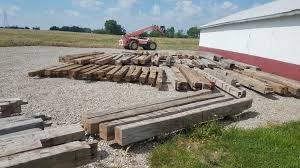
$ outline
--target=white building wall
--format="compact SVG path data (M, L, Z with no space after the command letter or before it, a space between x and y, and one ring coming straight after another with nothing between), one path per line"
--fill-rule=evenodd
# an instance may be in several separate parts
M260 56L281 61L300 65L300 14L295 16L289 16L273 19L256 21L243 23L239 23L231 25L223 26L201 30L200 37L200 41L199 46L214 48L248 54L253 55Z

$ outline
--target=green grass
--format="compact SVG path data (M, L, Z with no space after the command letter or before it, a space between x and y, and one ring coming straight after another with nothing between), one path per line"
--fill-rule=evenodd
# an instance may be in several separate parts
M21 46L55 46L74 47L111 48L118 48L118 41L121 36L111 35L105 35L85 33L60 32L54 31L44 31L20 30L4 29L0 29L0 47ZM174 39L166 38L153 38L158 44L158 49L174 49L178 50L187 49L193 50L198 48L198 39L180 39L172 38Z
M274 126L266 128L259 128L251 130L236 129L234 128L227 130L222 129L218 124L214 123L207 124L201 127L196 128L192 130L187 134L181 134L159 145L152 151L149 159L150 161L151 167L158 168L183 168L221 167L230 168L234 167L247 168L275 168L284 167L289 168L300 167L300 121L297 122L289 123L279 126Z

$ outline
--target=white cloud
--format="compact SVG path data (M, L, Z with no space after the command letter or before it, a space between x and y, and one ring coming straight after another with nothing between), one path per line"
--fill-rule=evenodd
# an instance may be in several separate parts
M68 16L75 17L80 16L80 13L78 11L66 9L65 11L64 9L64 13Z
M153 15L157 15L156 16L161 14L160 6L155 4L156 5L153 5L151 12Z
M73 0L73 4L80 6L82 8L88 9L91 10L99 10L101 5L104 4L99 0Z
M226 1L222 4L221 8L227 10L227 9L232 10L238 9L239 8L238 5L235 4L229 1Z
M22 9L20 7L16 5L13 5L6 8L3 8L2 11L6 11L7 15L14 16Z
M202 10L203 9L199 6L195 4L191 1L187 0L182 0L184 1L177 1L175 7L172 9L166 12L164 16L165 16L166 19L172 20L176 19L177 21L181 21L187 18L194 17L194 16L198 16L201 14Z
M121 8L129 8L133 6L133 5L137 3L137 0L119 0L118 3Z
M55 11L51 9L52 10L46 10L43 12L47 15L54 15L55 13Z

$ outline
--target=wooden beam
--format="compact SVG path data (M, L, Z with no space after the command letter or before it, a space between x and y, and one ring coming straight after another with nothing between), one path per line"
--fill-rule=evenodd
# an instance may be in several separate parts
M160 90L163 90L163 85L165 84L166 80L166 75L165 71L161 68L159 68L158 71L156 83L156 87Z
M0 167L15 168L27 167L34 168L46 167L69 168L76 167L88 163L92 159L93 155L92 151L95 151L91 147L96 145L90 145L86 142L75 141L69 143L51 147L47 148L38 149L31 151L26 152L0 158Z
M104 79L107 73L116 67L117 66L112 65L110 66L109 66L103 69L93 73L93 80L100 80Z
M236 98L241 98L246 97L246 91L235 87L209 74L202 70L197 70L197 72L202 74L206 76L205 77L209 79L214 82L217 87L229 94L235 97Z
M132 82L134 82L138 81L140 76L142 72L142 67L140 66L136 66L135 69L131 75L131 77L130 77Z
M256 79L240 74L233 71L226 70L226 71L228 74L228 76L232 76L234 78L238 79L239 83L245 87L256 91L263 94L272 94L274 92L272 87L269 85Z
M81 73L81 78L87 80L94 80L95 79L95 75L94 74L99 71L109 67L109 65L104 65L102 66L101 66L88 72L83 73L82 75Z
M221 103L219 103L188 111L168 116L158 118L150 119L124 125L118 126L115 129L115 140L117 144L124 146L136 142L140 141L165 133L184 128L191 127L196 124L203 123L213 120L219 119L228 116L235 115L240 113L244 110L250 108L252 104L252 99L246 98L238 99Z
M145 84L147 82L150 72L150 68L148 67L142 67L142 73L139 78L139 82L142 84Z
M155 86L156 85L155 81L156 83L157 73L157 67L151 66L150 69L150 73L148 79L148 84L152 86Z
M129 110L111 114L99 117L97 117L86 120L85 124L85 128L89 134L94 134L99 132L99 125L100 123L118 119L134 116L147 113L172 107L175 107L195 102L200 101L201 101L208 98L205 96L199 96L195 97L178 100L175 100L170 102L160 103L158 106L157 104L144 107L136 109ZM212 94L211 98L212 97L214 98L222 96L222 94Z
M0 143L1 148L0 149L0 157L7 156L22 152L28 151L45 147L53 146L78 140L83 141L85 138L85 133L83 129L80 125L76 124L73 125L63 126L55 128L51 128L43 131L33 132L23 134L15 135L11 137L5 137L1 138Z
M269 85L273 88L274 92L278 94L287 96L288 94L288 87L284 85L270 81L262 78L256 77L252 75L247 73L248 72L237 70L233 70L236 72L250 77L256 79L265 83Z
M179 70L178 68L174 67L172 67L172 69L174 73L176 78L175 81L175 89L178 91L187 91L189 87L188 85L188 81L186 79Z
M191 69L186 67L182 65L176 64L175 67L178 68L185 78L189 84L189 86L190 86L192 90L201 90L202 88L202 82L197 79L197 76L191 72Z
M132 74L135 70L136 66L135 65L131 65L128 72L127 73L125 77L125 81L129 82L133 81L132 80L131 76Z
M163 98L165 99L159 98L158 98L154 101L148 102L144 102L140 104L137 104L129 106L123 108L119 108L111 109L103 111L97 112L92 113L82 114L82 124L84 125L86 121L87 120L92 118L99 117L115 113L123 112L124 111L136 109L145 107L153 105L159 105L163 103L178 100L195 97L208 94L210 94L213 92L210 90L202 90L195 92L187 93L184 95L168 98Z
M239 87L241 85L237 82L239 81L235 78L233 78L227 75L226 73L227 72L220 69L214 69L214 70L207 68L205 68L204 71L210 75L215 77L235 87Z
M123 66L115 66L115 68L111 70L108 72L107 72L106 76L108 80L112 80L114 74L119 71L122 67Z
M9 123L0 127L0 135L9 134L15 132L22 131L28 129L35 128L39 128L44 129L43 120L39 118L36 119L30 119L16 122L12 123Z
M113 81L118 82L120 82L122 79L123 81L123 79L128 71L129 71L129 67L131 66L128 65L123 66L118 72L116 72L113 76Z
M177 107L173 107L166 109L157 111L147 114L140 115L132 117L116 120L109 122L103 123L99 125L99 131L100 129L99 136L103 139L108 141L114 139L115 134L114 130L116 126L123 125L127 124L141 121L153 118L157 118L171 115L179 113L190 110L199 108L213 104L214 104L231 100L233 100L233 98L228 96L226 97L221 97L212 99L204 100L201 101Z
M297 97L300 97L300 82L294 80L288 79L283 77L268 73L260 71L256 71L248 69L244 70L244 71L256 78L258 78L270 81L284 85L288 87L288 92L289 92L293 95Z

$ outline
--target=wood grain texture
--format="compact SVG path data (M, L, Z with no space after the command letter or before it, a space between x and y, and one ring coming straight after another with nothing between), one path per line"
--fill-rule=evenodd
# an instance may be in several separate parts
M246 98L232 100L231 101L219 103L203 107L199 109L192 110L164 117L156 118L128 124L115 127L115 140L119 145L124 146L132 143L137 142L165 133L184 128L190 127L196 124L202 123L222 118L226 116L235 115L240 113L244 110L250 108L252 103L252 99Z

